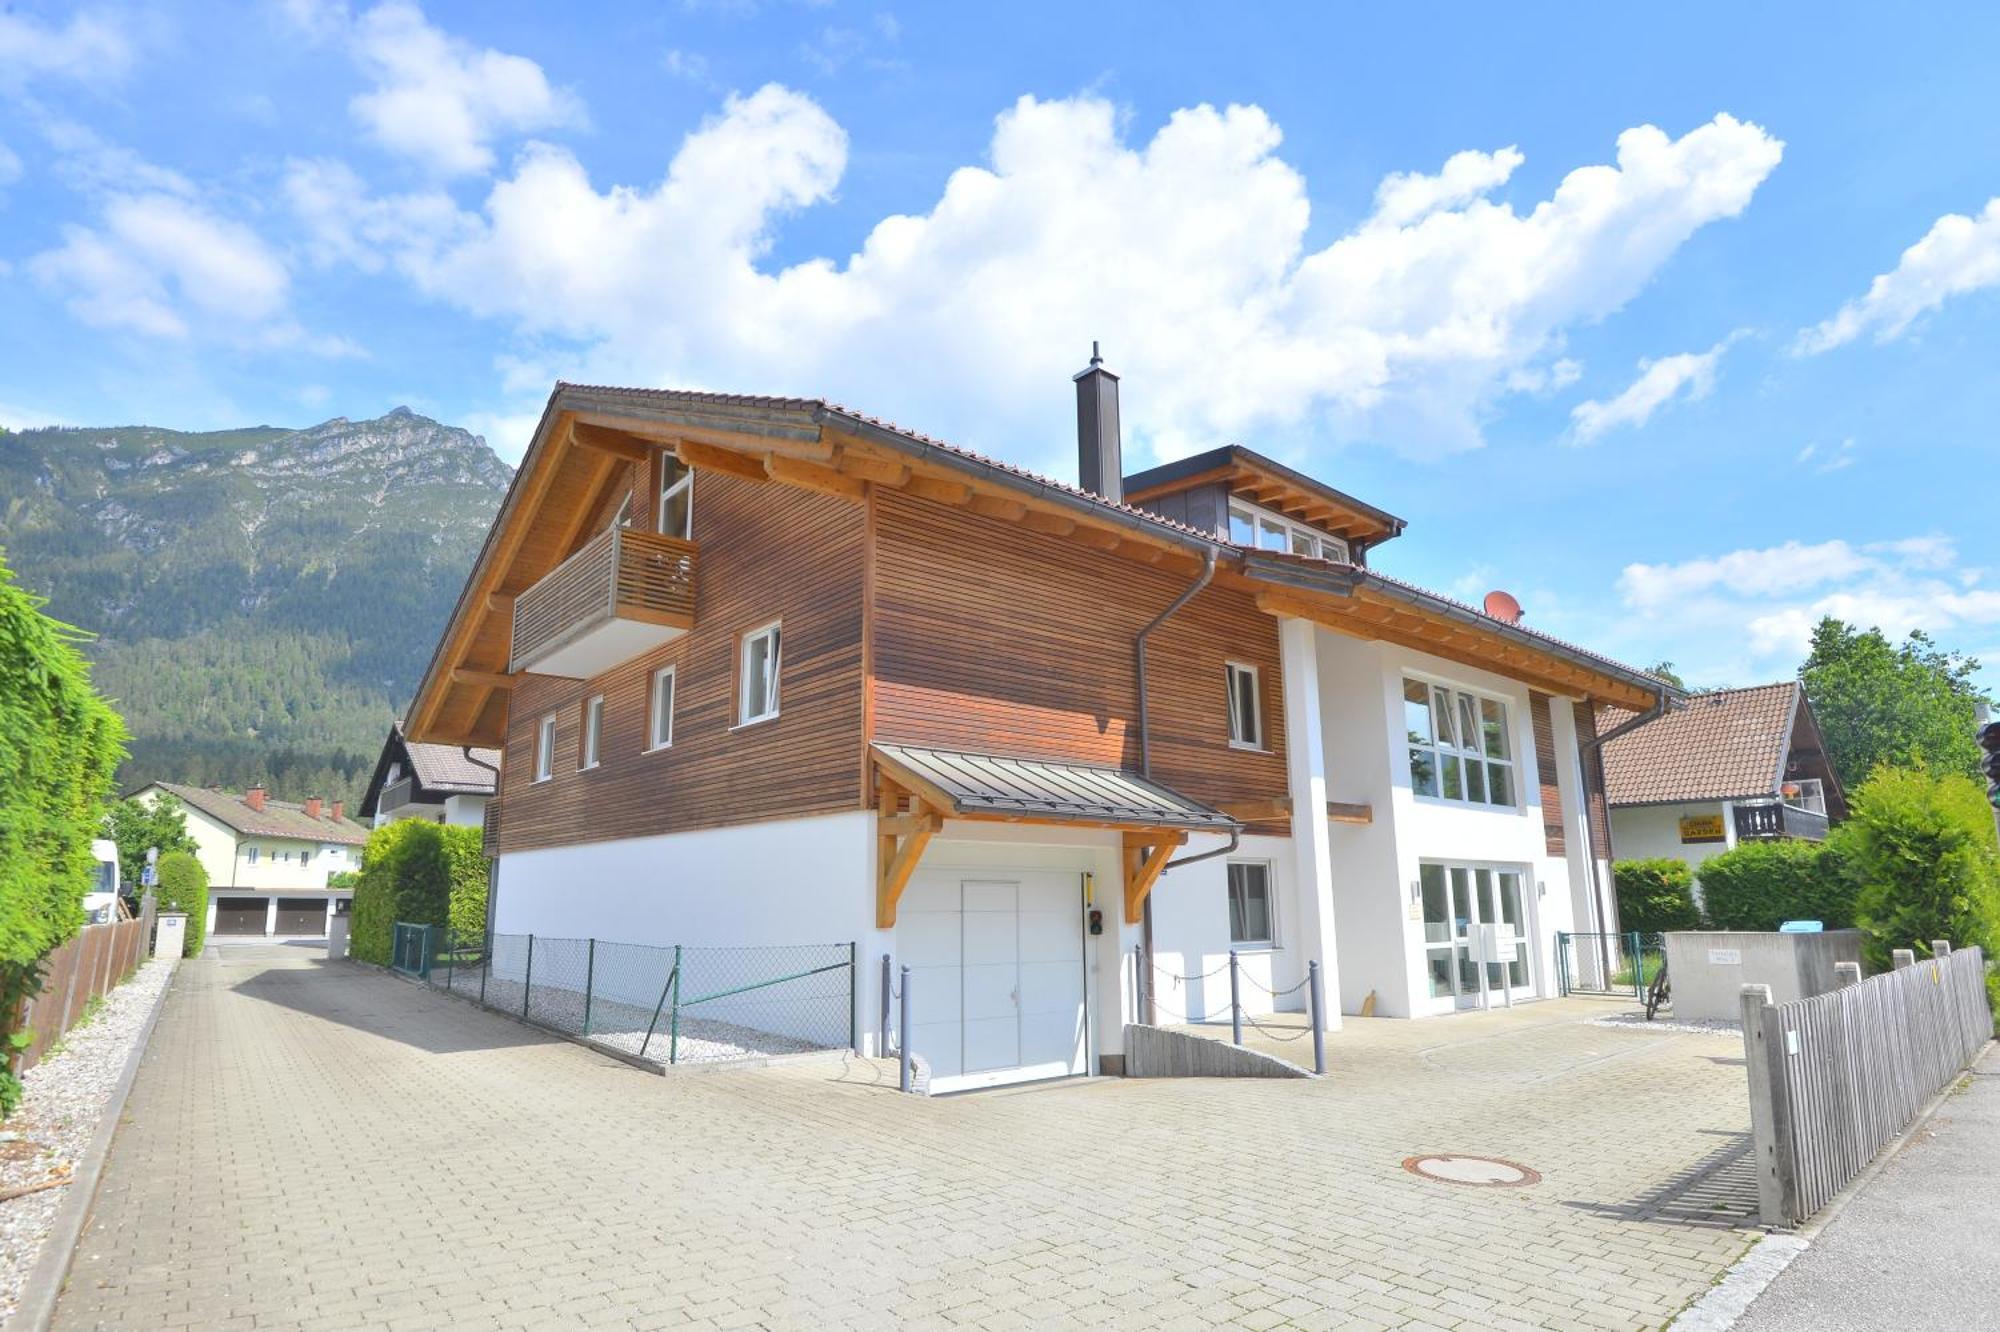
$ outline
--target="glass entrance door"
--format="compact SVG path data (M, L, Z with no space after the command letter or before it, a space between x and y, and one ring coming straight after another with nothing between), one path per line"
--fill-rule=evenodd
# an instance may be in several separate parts
M1530 932L1521 870L1496 866L1423 863L1420 870L1425 926L1426 969L1432 999L1451 1000L1455 1008L1479 1008L1534 997L1529 945Z

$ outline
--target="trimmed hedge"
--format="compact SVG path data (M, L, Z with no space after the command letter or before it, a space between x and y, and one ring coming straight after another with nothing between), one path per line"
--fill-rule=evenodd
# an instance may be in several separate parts
M186 851L177 850L161 855L157 867L157 909L161 911L178 911L187 913L184 941L184 957L196 957L203 951L208 913L209 881L205 870L197 858Z
M1685 861L1669 858L1618 860L1612 867L1620 928L1645 933L1698 929L1702 916L1693 896L1693 873Z
M363 851L362 867L355 883L349 949L355 958L385 966L390 960L394 925L399 922L450 926L457 933L476 934L484 931L488 879L480 829L406 819L375 829Z
M1821 920L1829 930L1854 926L1856 889L1838 842L1782 841L1746 843L1703 862L1698 869L1705 909L1711 927L1720 930L1772 931L1788 920Z
M2000 843L1996 843L1993 815L1979 782L1963 776L1881 767L1850 797L1850 817L1838 832L1858 885L1857 918L1869 935L1867 946L1872 967L1888 968L1894 948L1913 947L1923 956L1934 939L1947 939L1956 947L1979 946L1991 957L2000 934Z

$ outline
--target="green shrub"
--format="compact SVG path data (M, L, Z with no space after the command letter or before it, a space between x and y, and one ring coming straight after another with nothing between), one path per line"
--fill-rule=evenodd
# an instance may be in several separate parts
M449 926L455 931L473 935L484 931L488 874L480 830L410 819L388 824L371 834L355 884L350 939L350 954L361 960L387 966L390 959L394 925L399 922Z
M1706 913L1713 929L1771 931L1787 920L1820 920L1829 929L1851 928L1855 923L1855 886L1837 842L1784 841L1746 843L1703 862L1698 870Z
M1669 858L1616 861L1612 868L1619 920L1622 930L1649 933L1700 928L1701 918L1692 893L1693 874L1686 862Z
M1839 829L1839 840L1860 887L1855 914L1868 935L1867 952L1873 968L1888 968L1894 948L1911 947L1926 955L1933 939L1946 939L1956 947L1979 946L1991 957L2000 928L2000 843L1996 843L1994 819L1980 783L1965 776L1881 767L1850 797L1850 819Z
M184 950L184 957L197 957L204 947L209 895L207 874L198 859L187 852L176 850L161 856L157 865L157 910L162 911L181 911L187 914Z

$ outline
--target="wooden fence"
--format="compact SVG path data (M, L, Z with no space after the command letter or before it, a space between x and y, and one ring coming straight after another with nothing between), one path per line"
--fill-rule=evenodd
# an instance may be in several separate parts
M128 978L144 959L154 919L150 905L140 918L84 927L75 937L46 956L42 963L43 984L40 992L28 1000L11 1030L33 1032L33 1039L16 1057L13 1068L18 1074L34 1066L84 1014L91 999L103 995Z
M1790 1225L1812 1216L1863 1170L1879 1151L1911 1122L1926 1101L1957 1078L1995 1033L1985 987L1985 957L1977 947L1956 952L1939 942L1931 959L1916 963L1908 951L1897 952L1897 970L1860 982L1855 964L1843 964L1852 979L1829 993L1773 1006L1768 986L1745 986L1741 997L1762 1219L1768 1225Z

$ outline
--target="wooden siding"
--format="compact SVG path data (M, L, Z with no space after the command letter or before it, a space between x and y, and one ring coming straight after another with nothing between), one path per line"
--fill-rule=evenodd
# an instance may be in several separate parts
M1558 768L1551 709L1552 697L1537 691L1530 691L1530 712L1535 748L1541 809L1545 828L1545 850L1551 856L1566 855L1566 843L1564 809L1558 779Z
M1604 771L1601 748L1595 746L1581 750L1581 766L1589 831L1594 855L1599 859L1610 860L1615 858L1608 812ZM1588 702L1577 701L1572 704L1578 744L1596 735L1594 708Z
M1136 632L1186 589L1188 577L895 491L875 494L871 656L873 672L872 736L886 742L1139 768L1134 643ZM1194 799L1213 804L1282 797L1287 795L1276 623L1245 594L1211 586L1153 634L1149 647L1153 776ZM1258 667L1269 753L1229 748L1224 663L1234 660Z
M625 838L857 808L865 802L857 756L863 746L861 648L864 513L861 505L778 484L701 471L695 481L694 537L703 561L694 628L680 639L586 682L527 675L512 693L502 785L501 852ZM733 730L738 636L774 620L783 621L780 712L777 719ZM672 746L647 754L648 692L653 671L670 663L677 668ZM606 697L598 768L578 771L582 702L599 692ZM541 716L555 714L557 735L552 780L533 783L535 731ZM629 470L636 505L644 505L651 485L648 466L620 463Z

